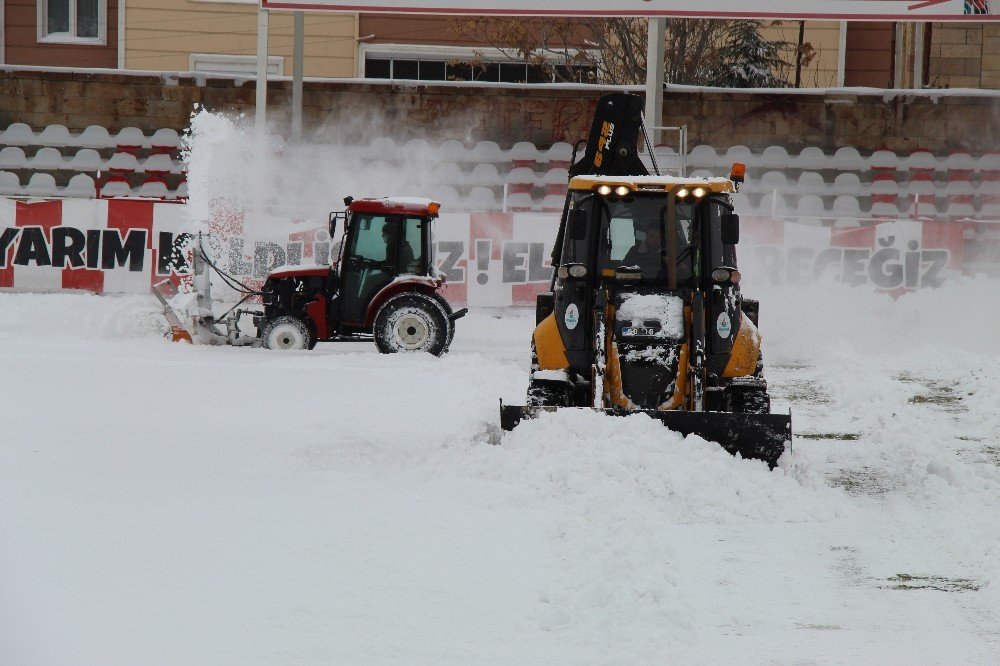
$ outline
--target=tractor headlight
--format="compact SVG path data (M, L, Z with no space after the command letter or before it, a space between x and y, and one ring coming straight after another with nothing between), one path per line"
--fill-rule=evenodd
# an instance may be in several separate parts
M628 195L630 191L628 187L624 186L618 186L615 190L615 194L621 197Z
M706 190L704 188L698 187L700 188L696 188L693 192L694 196L698 198L702 198L706 194Z
M601 185L597 190L598 194L602 196L607 196L612 192L612 188L607 185Z
M676 194L677 198L678 198L682 199L687 197L689 193L689 191L685 188L681 188Z

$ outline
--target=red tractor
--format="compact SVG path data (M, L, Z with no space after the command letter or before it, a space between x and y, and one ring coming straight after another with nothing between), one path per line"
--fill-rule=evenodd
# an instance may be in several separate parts
M330 232L333 237L338 219L344 219L345 226L339 254L329 267L294 267L276 270L268 276L261 291L244 290L248 296L260 295L264 311L232 309L222 317L194 317L192 334L168 305L170 282L156 289L176 338L223 344L262 346L269 349L312 349L318 341L373 340L381 353L417 351L440 355L447 351L454 335L455 321L466 314L467 308L455 312L439 292L445 281L434 265L431 227L441 205L426 198L347 199L347 211L330 214ZM195 252L195 284L202 306L209 305L207 273L199 269L198 255L232 284L233 278L219 271L198 248ZM242 336L238 322L243 314L253 315L256 336ZM223 334L217 324L226 326Z

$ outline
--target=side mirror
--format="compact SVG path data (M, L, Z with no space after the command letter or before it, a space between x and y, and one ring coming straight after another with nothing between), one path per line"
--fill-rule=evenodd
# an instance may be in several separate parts
M329 215L328 225L328 229L331 240L335 235L337 223L337 213L332 211Z
M721 217L721 242L724 244L737 244L739 241L739 217L736 213L724 212Z
M584 240L587 235L589 216L589 210L582 208L575 208L569 213L567 235L572 240Z

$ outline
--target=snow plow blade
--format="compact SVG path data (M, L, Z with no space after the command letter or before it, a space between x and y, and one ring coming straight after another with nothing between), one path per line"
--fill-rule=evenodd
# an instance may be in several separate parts
M753 414L718 412L704 412L602 409L598 410L612 416L625 416L642 413L660 421L670 429L684 435L695 434L709 441L718 442L729 454L765 461L771 468L775 467L787 444L791 448L792 437L791 414ZM513 430L522 420L536 417L540 412L572 409L592 409L585 407L532 407L501 404L501 428L506 431Z

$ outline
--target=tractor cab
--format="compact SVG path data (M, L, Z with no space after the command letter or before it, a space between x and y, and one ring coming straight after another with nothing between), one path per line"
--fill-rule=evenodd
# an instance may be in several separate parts
M437 355L446 352L454 333L454 322L465 314L467 310L454 311L439 292L445 279L435 268L431 230L433 221L438 217L440 204L429 199L411 198L354 199L346 197L346 210L330 214L330 235L335 237L337 222L344 221L344 231L338 254L330 268L294 269L271 273L263 288L264 313L256 321L262 345L269 348L310 348L318 341L374 340L378 349L384 353L403 351L426 351Z
M395 281L429 280L439 287L441 282L434 265L431 231L432 221L437 218L441 205L428 199L353 199L349 197L345 199L347 210L339 214L331 214L331 238L339 218L345 219L344 236L331 273L332 312L344 326L365 325L365 316L374 297Z

